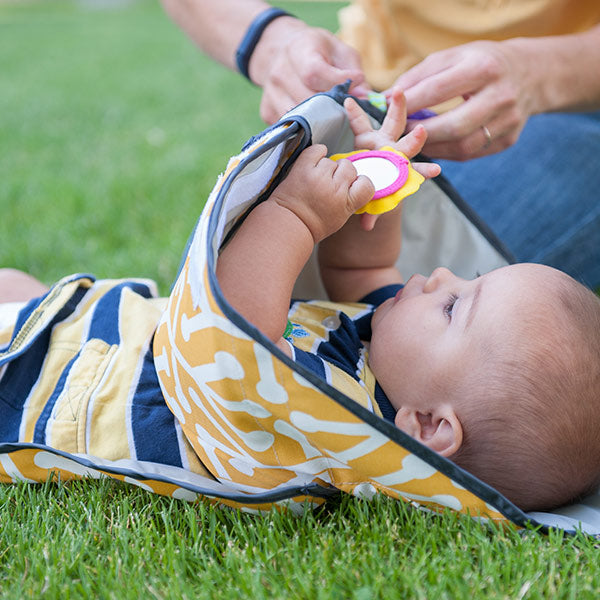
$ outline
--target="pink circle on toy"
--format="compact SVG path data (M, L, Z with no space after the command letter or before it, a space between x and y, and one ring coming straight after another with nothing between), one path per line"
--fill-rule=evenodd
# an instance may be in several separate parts
M358 153L347 156L347 159L353 162L358 174L367 176L373 183L376 189L373 199L376 200L390 195L396 192L406 183L409 174L408 161L403 157L393 152L385 150L372 150Z

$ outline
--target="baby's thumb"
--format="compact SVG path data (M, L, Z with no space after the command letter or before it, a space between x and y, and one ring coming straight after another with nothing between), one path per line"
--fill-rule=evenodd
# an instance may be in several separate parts
M359 175L349 188L348 197L349 207L352 213L353 213L366 205L372 198L375 192L374 186L370 179L364 175Z

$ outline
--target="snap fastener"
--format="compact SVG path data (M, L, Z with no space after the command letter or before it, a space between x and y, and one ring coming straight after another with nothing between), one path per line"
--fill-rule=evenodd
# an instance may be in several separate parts
M324 319L323 318L322 325L327 328L332 330L336 329L340 326L341 322L338 316L336 315L332 315L334 316L329 316Z

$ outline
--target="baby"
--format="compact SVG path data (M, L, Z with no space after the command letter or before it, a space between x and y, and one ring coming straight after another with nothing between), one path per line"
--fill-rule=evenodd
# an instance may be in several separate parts
M371 181L357 174L352 162L328 160L324 146L311 146L300 155L288 175L268 199L253 210L219 255L216 276L229 303L287 354L427 446L484 480L525 510L555 507L590 491L600 483L600 460L600 298L564 274L549 267L530 264L511 265L467 282L441 267L428 276L414 275L404 285L395 265L400 249L401 206L379 217L353 214L373 197ZM84 452L110 459L130 458L180 466L209 476L162 398L150 344L166 303L153 297L151 287L140 281L95 280L85 276L67 277L72 295L52 313L60 294L50 294L45 303L39 298L48 288L17 270L0 270L0 303L29 301L0 342L0 349L15 347L15 357L0 361L0 441L37 442L70 452ZM375 132L357 104L350 100L345 104L358 149L391 146L412 158L421 149L427 134L421 125L400 140L407 120L403 95L395 90L384 125ZM291 302L293 284L318 242L321 275L332 303ZM51 313L35 335L15 335L38 305ZM439 174L438 165L417 163L413 166L426 178Z
M303 152L287 177L269 199L255 208L220 255L216 272L227 301L289 356L323 373L332 368L364 383L373 375L377 383L373 394L382 413L408 434L492 485L524 510L556 507L592 490L600 484L600 298L562 272L542 265L518 264L495 270L469 282L440 267L428 277L414 274L402 288L402 277L394 266L400 249L401 207L382 216L352 215L369 201L374 191L369 179L358 175L349 161L333 162L325 157L326 149L315 145ZM345 304L339 304L340 318L318 347L305 328L296 305L290 306L293 284L318 242L321 277L332 302L354 303L361 300L377 304L367 331L363 319L345 315ZM405 127L405 107L402 93L396 92L382 128L375 132L356 103L350 100L345 104L358 148L375 149L388 144L412 158L421 148L427 135L421 125L397 142ZM440 168L431 164L413 165L425 177L435 176ZM315 346L325 367L314 360Z

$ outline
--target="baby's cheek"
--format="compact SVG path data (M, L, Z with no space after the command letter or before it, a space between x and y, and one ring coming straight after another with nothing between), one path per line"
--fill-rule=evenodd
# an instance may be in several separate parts
M414 380L418 379L417 374L421 374L426 367L423 363L429 362L424 356L418 340L403 330L401 323L384 320L374 333L371 342L369 358L370 365L376 378L383 387L385 382L395 387L404 386Z
M369 350L369 364L375 376L378 380L382 377L385 377L386 373L390 371L395 371L397 359L397 349L394 344L392 332L381 327L378 332L374 330L371 340Z

